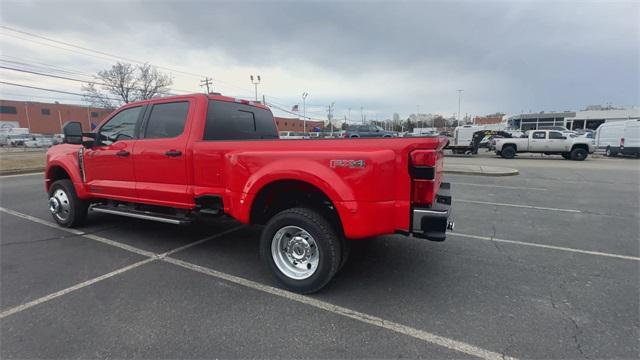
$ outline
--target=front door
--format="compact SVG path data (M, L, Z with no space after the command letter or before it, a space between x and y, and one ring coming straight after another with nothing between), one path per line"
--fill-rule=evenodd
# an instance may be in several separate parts
M136 139L136 127L142 116L142 105L121 110L101 126L97 133L96 144L91 148L84 151L84 165L86 182L91 193L100 196L119 198L136 198L132 155Z
M564 152L568 151L566 138L561 132L557 131L549 131L548 135L548 139L547 143L546 150L550 152Z
M160 102L150 105L142 125L140 136L133 153L137 193L141 200L146 202L169 206L190 206L193 202L193 198L188 191L189 179L186 159L187 155L186 146L189 133L185 126L190 106L188 100L173 102Z

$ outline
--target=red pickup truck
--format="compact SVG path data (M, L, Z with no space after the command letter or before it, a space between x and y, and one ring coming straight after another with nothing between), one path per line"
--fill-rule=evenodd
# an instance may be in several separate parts
M396 233L439 241L444 240L446 231L454 226L448 219L451 204L450 185L442 182L444 138L332 139L280 141L271 110L262 104L218 95L195 94L152 99L125 105L109 116L92 133L83 133L80 122L67 122L63 128L64 144L51 147L47 153L45 184L49 197L48 208L60 226L72 227L81 225L90 211L120 215L175 224L186 224L197 216L226 214L242 223L264 225L260 245L262 257L279 282L292 291L307 293L317 291L329 282L347 258L347 239L360 239L379 235Z

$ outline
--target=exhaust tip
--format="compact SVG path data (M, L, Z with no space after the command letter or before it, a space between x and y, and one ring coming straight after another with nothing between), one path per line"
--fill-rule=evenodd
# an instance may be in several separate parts
M450 220L447 224L447 230L453 231L455 227L455 223L451 221Z

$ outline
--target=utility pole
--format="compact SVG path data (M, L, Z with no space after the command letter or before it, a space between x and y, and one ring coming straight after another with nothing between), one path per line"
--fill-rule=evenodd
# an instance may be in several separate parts
M258 84L260 84L261 80L261 79L260 75L257 75L254 81L254 75L250 75L250 79L255 88L255 99L256 103L258 101L257 88Z
M360 107L361 115L361 121L364 126L364 124L365 120L363 110L363 106Z
M303 132L307 133L306 132L306 99L309 94L307 92L303 92L302 94L303 104Z
M213 84L212 81L213 79L209 77L205 77L205 79L201 80L200 81L200 87L206 87L206 92L207 94L211 93L212 88ZM211 85L211 89L210 87Z
M458 113L458 121L460 121L460 117L461 101L461 95L464 90L463 89L460 89L456 90L458 93L459 100Z
M349 124L351 120L350 119L351 112L351 108L348 108L348 124Z
M333 136L333 125L332 120L333 114L333 110L335 103L336 102L332 102L331 105L328 106L328 119L330 124L331 130L331 136Z

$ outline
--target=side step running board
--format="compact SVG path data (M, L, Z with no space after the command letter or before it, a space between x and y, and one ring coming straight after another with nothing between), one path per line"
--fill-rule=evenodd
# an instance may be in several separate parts
M150 212L141 211L128 209L119 209L112 207L100 206L94 205L89 209L96 212L123 216L141 219L148 220L177 225L187 224L190 223L190 219L184 218L168 215Z

